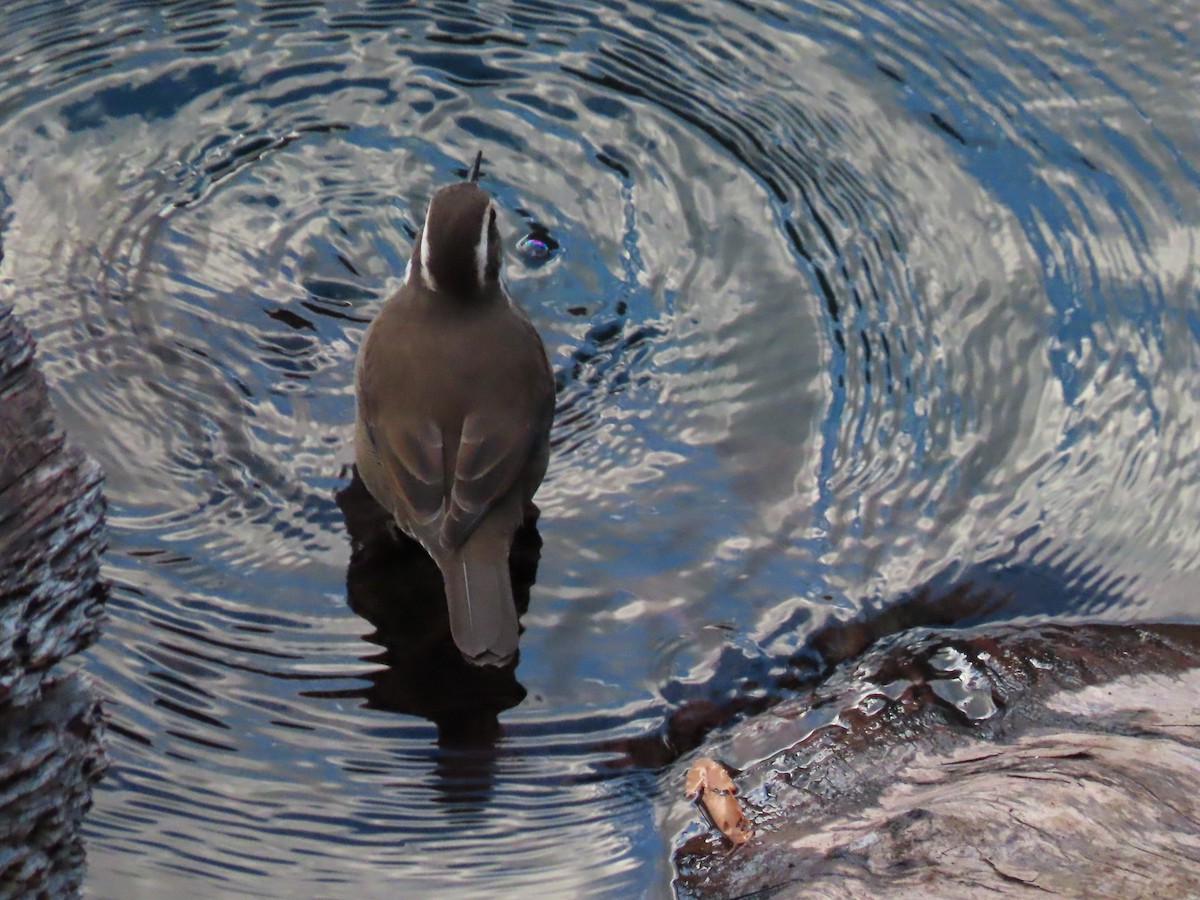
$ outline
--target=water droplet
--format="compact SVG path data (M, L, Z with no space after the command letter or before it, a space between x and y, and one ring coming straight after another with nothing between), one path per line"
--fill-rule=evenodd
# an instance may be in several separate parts
M526 256L533 259L542 259L549 255L550 251L549 246L544 242L532 236L527 236L518 243L518 249Z
M559 246L558 242L552 237L544 226L533 223L530 232L517 242L516 248L528 266L538 266L543 264L553 257Z
M873 694L862 698L858 705L860 710L868 716L875 716L884 710L887 706L887 700L883 697L877 694Z
M928 659L932 668L951 677L930 680L929 685L934 695L944 702L958 709L964 716L973 721L983 721L991 718L1000 712L993 694L991 680L986 670L960 650L949 645L941 648Z

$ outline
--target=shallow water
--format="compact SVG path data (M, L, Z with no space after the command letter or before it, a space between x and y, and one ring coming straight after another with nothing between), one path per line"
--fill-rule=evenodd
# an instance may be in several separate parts
M613 749L650 733L688 701L763 694L820 627L968 581L995 585L1000 601L963 617L1196 621L1200 591L1200 488L1194 430L1200 403L1196 261L1200 202L1198 4L926 3L424 4L373 2L14 2L0 10L0 207L6 207L0 289L34 332L62 423L108 472L110 625L87 662L110 699L110 770L86 826L93 895L392 896L399 886L491 895L517 889L622 894L664 891L671 871L654 809L657 775ZM509 246L507 283L545 336L561 387L552 466L539 497L541 545L516 678L495 727L463 739L416 715L382 665L374 627L347 603L350 540L336 497L349 481L353 357L365 323L400 279L426 200L481 148ZM533 230L559 245L549 261L522 257L516 244Z

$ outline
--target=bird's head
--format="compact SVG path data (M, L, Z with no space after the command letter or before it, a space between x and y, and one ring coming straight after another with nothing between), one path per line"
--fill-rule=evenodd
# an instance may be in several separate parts
M414 246L406 281L417 277L424 287L435 292L467 297L485 292L499 280L501 261L500 235L496 223L496 210L490 197L476 182L482 157L482 151L477 156L468 180L440 188L431 199L423 227Z

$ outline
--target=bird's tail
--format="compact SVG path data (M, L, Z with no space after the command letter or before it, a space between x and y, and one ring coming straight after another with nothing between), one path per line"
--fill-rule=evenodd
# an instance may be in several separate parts
M463 546L449 555L442 564L452 637L461 653L471 662L480 665L503 666L512 660L518 648L518 623L508 564L509 543L498 536L477 531Z

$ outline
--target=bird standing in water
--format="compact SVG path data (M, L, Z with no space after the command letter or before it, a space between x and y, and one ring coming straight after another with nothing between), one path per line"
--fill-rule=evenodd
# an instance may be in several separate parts
M516 654L519 628L508 568L510 547L546 471L555 394L553 376L542 341L525 315L512 303L500 281L501 247L493 201L476 183L483 152L478 153L468 180L442 188L433 195L423 226L416 239L402 287L385 303L367 331L356 364L357 421L355 443L357 469L370 494L391 514L399 528L422 545L442 571L453 639L465 658L479 665L505 665Z

